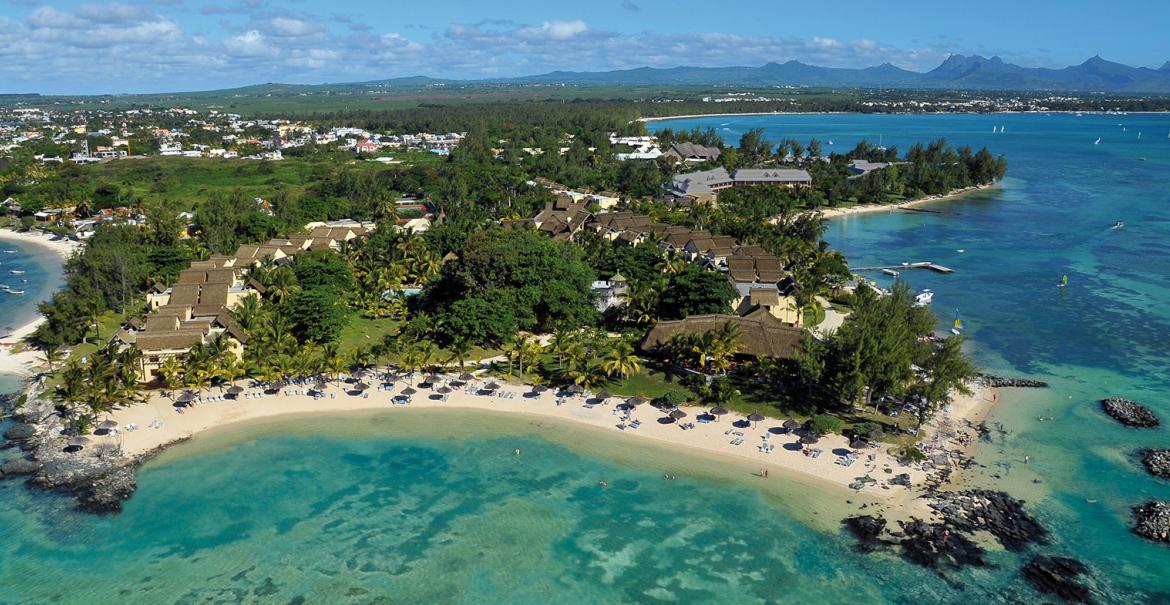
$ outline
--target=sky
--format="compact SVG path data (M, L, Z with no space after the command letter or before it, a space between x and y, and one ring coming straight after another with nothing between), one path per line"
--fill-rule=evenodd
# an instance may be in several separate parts
M1084 0L983 0L979 3L906 0L888 3L838 0L834 2L647 0L516 1L512 0L166 0L74 1L0 0L0 93L88 94L209 90L269 82L298 83L352 82L413 75L474 79L537 74L555 70L593 71L642 67L761 65L767 62L795 60L821 66L864 67L886 63L922 72L939 65L950 53L992 55L1026 66L1057 67L1080 63L1094 55L1132 65L1158 67L1170 58L1170 2L1159 0L1113 0L1106 4Z

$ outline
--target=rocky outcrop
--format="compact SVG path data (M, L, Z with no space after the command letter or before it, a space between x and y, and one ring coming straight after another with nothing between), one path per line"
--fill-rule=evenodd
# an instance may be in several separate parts
M1170 449L1147 449L1140 452L1142 463L1150 474L1162 478L1170 479Z
M866 553L875 551L886 543L881 538L887 523L884 518L870 515L845 518L842 522L857 540L856 547L858 551Z
M73 486L73 491L77 497L81 509L88 512L99 513L120 512L122 508L122 503L130 497L137 488L135 468L130 465L123 465Z
M1047 388L1049 385L1045 382L1037 380L1018 378L1002 377L990 374L982 373L977 376L976 383L982 386L996 388Z
M1133 531L1138 535L1153 541L1162 542L1170 542L1170 501L1154 500L1134 507L1133 512L1136 521Z
M994 536L1007 550L1018 551L1031 543L1045 543L1048 539L1048 532L1023 509L1023 501L1017 500L1002 492L986 490L967 490L956 492L938 492L929 496L929 507L936 511L946 524L967 532L986 531Z
M1036 556L1022 568L1021 572L1031 585L1042 593L1055 595L1067 602L1076 603L1093 603L1092 590L1079 579L1089 571L1085 564L1074 559L1054 556Z
M27 457L23 457L7 461L2 465L0 465L0 477L4 477L26 475L30 475L38 471L40 466L36 461Z
M18 442L26 441L33 438L36 434L36 428L30 424L20 423L9 428L5 431L3 436L5 440L9 441Z
M967 566L987 566L985 551L962 533L954 530L945 523L933 524L917 519L907 522L900 522L903 536L900 545L904 557L917 564L933 569L949 568L957 569Z
M1152 428L1160 425L1160 420L1150 409L1136 402L1120 398L1108 398L1101 401L1104 412L1125 426L1140 428Z

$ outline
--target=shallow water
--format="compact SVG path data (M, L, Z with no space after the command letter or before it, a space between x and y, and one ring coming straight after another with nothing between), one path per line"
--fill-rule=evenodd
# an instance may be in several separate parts
M765 492L735 468L716 470L698 460L644 445L602 439L587 431L537 434L524 420L503 421L470 415L452 429L424 415L390 419L298 419L231 430L175 448L142 472L139 491L121 515L97 518L69 512L64 501L0 482L0 602L123 603L264 602L465 602L488 603L700 602L917 603L1030 603L1042 600L1018 576L1020 556L995 551L994 567L951 574L948 580L889 557L857 555L828 518L841 508L836 498L798 487ZM975 452L986 467L972 480L1017 493L1056 536L1045 552L1077 556L1091 563L1105 603L1170 602L1170 551L1130 535L1128 507L1150 496L1170 497L1170 486L1146 476L1131 457L1136 447L1170 444L1165 429L1143 432L1123 429L1104 418L1093 401L1109 394L1145 400L1170 420L1166 356L1170 330L1170 143L1155 133L1170 132L1168 116L997 115L993 116L778 116L714 118L737 132L764 125L769 139L818 137L846 150L863 137L902 147L939 137L1007 154L1012 167L1002 188L931 208L939 213L901 212L835 220L828 237L859 266L931 259L956 269L953 275L907 272L914 288L933 288L941 328L957 306L968 326L969 350L992 371L1041 377L1054 383L1049 391L1007 392L992 418L1007 431ZM1119 217L1130 225L1123 231L1107 229ZM1065 272L1071 285L1062 292L1054 286ZM666 470L679 472L679 481L662 481ZM991 125L1007 125L1005 134L990 135ZM684 120L671 126L707 124L709 120Z

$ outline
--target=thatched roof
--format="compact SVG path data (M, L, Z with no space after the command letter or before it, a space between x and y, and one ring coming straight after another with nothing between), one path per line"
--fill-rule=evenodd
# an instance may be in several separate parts
M761 308L744 317L720 314L690 316L681 320L671 321L660 321L649 333L641 345L641 349L648 352L655 352L668 343L673 334L699 334L709 331L719 331L729 322L739 325L740 332L739 341L741 354L757 357L791 358L799 350L803 329L782 322Z

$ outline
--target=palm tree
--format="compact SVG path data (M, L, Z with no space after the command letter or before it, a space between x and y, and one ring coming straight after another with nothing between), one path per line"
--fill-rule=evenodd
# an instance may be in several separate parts
M171 356L166 358L160 366L157 372L166 386L171 389L175 389L183 383L183 377L185 370L178 357Z
M603 358L603 367L609 375L618 374L625 380L632 374L638 372L641 368L640 360L635 354L633 346L625 340L617 340L606 352Z
M54 364L58 363L63 357L60 343L50 342L40 342L35 346L41 351L42 357L50 372L54 369Z
M461 371L464 366L471 349L471 344L468 338L462 336L452 341L449 347L449 356L447 362L457 361Z
M557 355L558 361L558 369L563 370L565 358L572 347L574 343L574 332L558 327L553 331L549 345L552 351Z
M260 321L262 312L260 298L254 294L249 294L241 299L231 311L236 320L244 330L251 334L255 328L257 328Z
M341 354L336 343L328 343L322 351L323 367L332 377L335 382L339 379L340 374L347 368L347 360L343 354Z
M296 276L292 269L286 266L280 266L273 270L269 275L270 284L268 286L267 295L275 302L281 302L285 300L299 289L296 283Z

